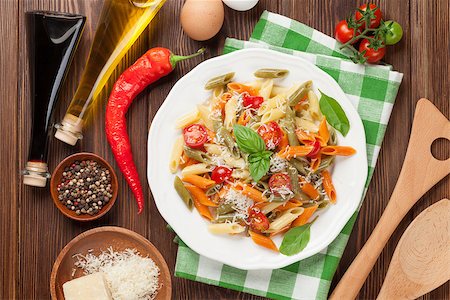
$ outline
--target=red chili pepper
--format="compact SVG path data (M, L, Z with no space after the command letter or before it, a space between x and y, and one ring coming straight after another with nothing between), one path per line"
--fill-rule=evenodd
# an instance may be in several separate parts
M175 67L177 62L199 55L206 49L201 49L195 54L188 56L181 56L173 55L167 48L154 48L149 50L132 65L126 70L122 74L114 85L108 101L106 109L105 126L106 135L117 163L120 169L128 183L136 199L138 207L138 213L142 212L144 205L144 197L141 184L138 175L133 159L130 142L127 132L126 120L125 116L129 107L137 95L141 92L149 85L164 76L168 75Z

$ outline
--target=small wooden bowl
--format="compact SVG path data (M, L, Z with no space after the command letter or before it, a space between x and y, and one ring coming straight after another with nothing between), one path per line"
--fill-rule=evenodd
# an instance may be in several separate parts
M116 200L118 192L118 182L117 177L111 165L99 156L93 153L81 152L83 153L77 153L67 157L62 161L59 164L55 169L52 175L50 185L50 189L54 204L64 215L74 220L85 222L94 220L99 218L106 214L112 207ZM83 214L77 215L75 211L69 210L58 198L57 186L61 181L62 174L65 168L69 166L77 160L79 161L88 160L93 160L109 170L111 177L112 196L109 202L105 205L102 208L96 215Z
M59 254L53 266L50 279L50 286L51 296L53 300L64 300L63 287L64 282L83 276L83 270L75 267L73 255L78 254L86 255L90 249L94 255L98 255L110 247L115 251L123 251L128 248L137 250L141 256L151 258L160 269L159 281L161 286L156 297L157 300L170 300L172 288L170 271L164 259L161 254L154 245L142 236L134 232L124 228L112 226L105 226L86 231L80 234L68 243ZM74 269L77 269L73 277L72 274Z

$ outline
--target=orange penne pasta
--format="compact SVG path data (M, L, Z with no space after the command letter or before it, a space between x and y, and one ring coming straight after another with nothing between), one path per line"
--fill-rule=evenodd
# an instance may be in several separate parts
M250 120L251 119L249 113L248 115L247 111L244 111L240 116L237 123L240 125L245 126Z
M193 201L194 205L199 213L200 213L200 215L204 217L210 221L214 220L213 219L212 215L207 206L203 205L197 200L194 197Z
M195 186L191 186L185 185L186 189L191 193L193 199L194 198L195 199L201 204L208 207L217 207L218 205L210 200L203 190L200 188Z
M315 199L319 197L319 193L314 187L311 183L305 182L303 182L302 187L302 191L306 194L312 199Z
M199 188L204 189L210 188L216 184L216 182L210 179L208 179L198 175L185 175L182 179L183 182L189 183Z
M350 156L356 153L356 150L351 147L347 146L326 146L321 149L321 153L325 155L333 155L346 156Z
M289 142L288 137L286 133L283 129L281 129L282 133L282 137L280 142L278 146L278 150L279 148L281 153L284 150L289 146Z
M223 198L225 196L229 189L229 185L228 184L224 184L220 190L219 190L218 194L220 198Z
M292 208L298 207L303 205L303 203L302 202L295 199L291 199L284 204L280 206L275 209L276 210L281 212Z
M239 183L235 186L232 186L232 188L236 190L241 192L244 195L256 202L267 202L267 198L262 195L262 192L246 184Z
M214 109L214 110L218 110L217 109L223 112L225 105L232 96L231 93L223 93L221 96L220 100L215 104Z
M307 98L307 92L304 97L294 106L294 110L297 111L301 111L305 109L306 107L307 102L305 101L309 98Z
M250 236L255 243L261 246L274 251L278 253L278 249L274 242L268 237L265 236L261 234L256 233L252 231L249 231Z
M289 159L297 157L305 156L310 153L313 148L313 146L292 146L288 147L282 151L278 152L278 156L282 158Z
M323 184L324 189L328 196L332 204L336 202L336 192L334 186L332 182L331 176L328 170L325 170L321 172L322 178L323 176L323 181L322 186Z
M320 154L316 156L318 157L316 157L311 159L311 161L310 165L312 170L315 171L317 170L320 165L321 161L321 155Z
M246 92L253 96L258 95L258 92L253 88L240 83L234 82L227 84L228 89L229 89L236 92L240 94L241 93Z
M303 130L298 129L295 131L296 137L297 135L298 140L304 144L311 144L315 142L316 140L316 135L314 134L308 133Z
M180 158L180 162L179 165L181 169L184 168L189 161L190 159L186 154L184 151L183 152Z
M320 137L319 141L320 141L322 147L326 146L329 140L330 135L329 132L327 124L326 118L324 117L321 122L319 126L319 129L318 134Z
M308 221L317 209L318 207L318 205L313 205L315 206L306 207L301 215L297 217L297 219L290 225L293 227L301 226L307 223Z

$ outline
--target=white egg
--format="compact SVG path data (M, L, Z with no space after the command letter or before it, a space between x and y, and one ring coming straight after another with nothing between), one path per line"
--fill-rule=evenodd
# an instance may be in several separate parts
M249 10L255 6L258 2L260 0L222 0L227 6L235 10L240 11L245 11Z

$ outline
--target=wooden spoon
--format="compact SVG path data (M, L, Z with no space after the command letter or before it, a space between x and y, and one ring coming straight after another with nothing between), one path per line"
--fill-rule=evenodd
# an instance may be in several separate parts
M431 152L431 146L434 140L441 138L450 139L450 122L428 99L420 99L417 104L409 143L405 158L399 178L386 208L374 230L364 246L342 278L330 297L331 300L350 299L355 299L385 245L400 222L413 205L432 187L443 178L450 173L450 158L443 161L435 159Z
M378 300L401 299L415 299L435 289L450 279L450 200L444 199L422 211L412 222L405 231L400 240L393 255L386 277L380 292L377 298Z

